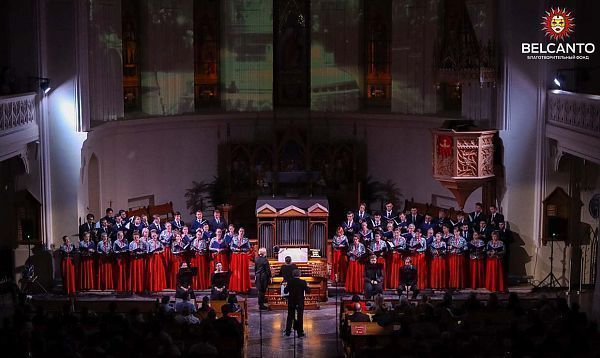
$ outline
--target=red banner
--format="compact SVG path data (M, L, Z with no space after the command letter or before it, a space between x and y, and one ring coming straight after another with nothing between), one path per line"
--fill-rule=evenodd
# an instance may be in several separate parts
M437 146L438 156L443 157L449 157L453 155L453 140L451 136L443 135L439 135L437 141Z

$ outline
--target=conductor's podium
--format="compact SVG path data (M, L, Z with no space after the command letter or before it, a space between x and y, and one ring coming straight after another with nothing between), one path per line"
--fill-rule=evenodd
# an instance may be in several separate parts
M301 270L301 279L306 281L310 289L310 294L305 295L305 309L319 309L319 302L327 302L327 264L326 260L312 259L305 263L294 263ZM281 295L281 285L283 278L278 276L282 264L274 260L270 261L273 279L267 290L266 295L270 309L274 310L287 309L287 297Z

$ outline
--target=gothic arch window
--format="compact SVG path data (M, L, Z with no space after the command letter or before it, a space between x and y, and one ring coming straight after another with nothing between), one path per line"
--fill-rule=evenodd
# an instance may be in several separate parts
M124 108L125 112L134 112L141 109L141 93L140 89L141 85L140 56L140 40L139 21L140 5L138 0L122 0L121 6L122 14L122 52L123 74L123 90Z
M288 107L309 107L309 101L310 75L309 71L310 51L309 0L280 0L274 2L274 12L275 16L274 27L274 43L275 47L274 58L274 98L276 106Z
M198 0L194 2L194 97L196 110L207 107L214 107L219 105L219 72L220 30L220 11L219 0Z
M366 65L366 91L366 106L378 106L389 107L391 104L391 83L392 79L391 72L391 0L371 0L365 2L365 35L366 57L365 61Z

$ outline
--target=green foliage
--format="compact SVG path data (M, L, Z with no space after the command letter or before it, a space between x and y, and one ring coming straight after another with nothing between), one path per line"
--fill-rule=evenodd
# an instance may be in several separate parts
M186 205L191 214L194 214L198 210L204 211L208 209L214 208L218 205L226 203L230 194L227 189L227 185L223 179L219 177L214 177L213 181L209 183L192 181L192 187L186 190L185 196L186 200Z
M390 201L395 205L399 205L400 198L402 194L396 183L389 179L383 183L372 179L372 176L368 176L362 186L362 191L361 196L363 201L370 207L372 203Z

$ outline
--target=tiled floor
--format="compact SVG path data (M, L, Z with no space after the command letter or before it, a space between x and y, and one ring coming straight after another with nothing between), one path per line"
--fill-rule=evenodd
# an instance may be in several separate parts
M287 311L262 311L262 357L271 358L313 357L317 358L326 357L343 357L341 344L336 352L336 310L335 301L331 301L323 304L319 310L308 310L304 312L304 328L306 336L302 338L286 337L284 333ZM259 310L251 309L256 307L256 298L249 298L249 305L249 327L248 358L261 357L260 320Z

